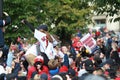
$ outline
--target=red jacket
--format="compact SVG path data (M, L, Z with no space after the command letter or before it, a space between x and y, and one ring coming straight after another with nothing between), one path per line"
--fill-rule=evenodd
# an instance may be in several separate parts
M61 67L60 66L59 72L67 72L68 71L68 67L64 65Z
M30 66L28 67L27 80L30 80L33 72L37 70L36 69L34 66Z
M30 66L28 69L27 80L30 80L32 76L32 73L36 71L36 68L34 66ZM44 66L43 66L42 70L39 72L38 73L38 74L47 73L45 74L49 75L49 71L48 67Z
M101 32L100 34L100 31L96 31L96 36L100 36Z
M40 72L39 70L39 74L40 74L44 73L49 74L49 70L47 66L43 66L43 68Z
M118 78L115 78L115 80L120 80L120 77L116 77Z

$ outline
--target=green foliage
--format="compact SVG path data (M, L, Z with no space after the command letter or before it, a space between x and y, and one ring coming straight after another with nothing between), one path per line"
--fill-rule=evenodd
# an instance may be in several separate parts
M95 9L94 9L98 14L102 14L105 13L110 16L119 15L120 15L120 0L86 0L84 1L91 3L94 7L95 5Z
M3 9L5 11L10 15L12 19L12 23L8 26L7 27L5 37L8 38L10 37L15 38L18 36L29 37L33 37L33 34L27 26L22 24L21 21L22 19L26 19L31 23L33 24L35 28L41 24L47 24L49 26L49 30L51 33L59 35L61 39L64 39L65 36L67 40L70 36L68 36L76 32L75 29L78 28L82 29L86 25L89 20L90 22L90 10L94 7L90 7L86 2L83 2L83 0L4 0L4 4ZM55 27L53 28L51 28L51 24L55 24ZM17 28L15 27L16 25L17 27Z

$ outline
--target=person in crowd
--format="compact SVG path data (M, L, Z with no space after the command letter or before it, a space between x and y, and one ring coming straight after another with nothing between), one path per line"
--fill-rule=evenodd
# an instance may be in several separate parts
M48 39L52 44L53 40L48 31L48 26L43 24L41 25L39 25L37 29L42 32L46 34ZM27 25L33 33L35 30L34 26L28 22L28 21L24 19L23 21L22 19L22 23Z
M42 75L40 74L47 73L45 74L49 75L49 70L47 66L43 65L44 61L45 61L43 57L41 56L37 56L34 60L34 66L30 66L28 69L27 80L33 79L36 74Z
M68 57L70 53L69 52L66 46L62 46L61 49L62 53L63 51L64 57L60 62L61 62L61 66L59 70L59 72L67 72L69 68L69 57Z
M7 65L7 66L11 67L11 62L12 64L13 59L15 56L19 51L17 44L18 43L12 42L11 42L8 54L6 63Z
M80 41L80 37L76 36L72 38L71 41L72 42L69 47L70 48L70 52L74 54L76 54L79 50L80 52L81 46L82 48L82 43ZM74 51L75 49L75 53Z
M0 73L0 80L4 80L6 73L5 69L3 65L0 65L0 70L1 68Z
M34 65L31 63L34 63L30 60L29 59L31 56L33 60L37 55L42 55L43 53L47 55L48 58L52 58L48 55L50 54L50 50L48 53L46 49L48 49L48 44L50 48L49 42L50 43L53 43L53 40L50 33L48 31L48 26L43 24L41 25L39 25L36 29L41 32L45 34L46 34L46 36L42 38L41 37L42 41L46 44L43 44L38 40L36 44L35 43L37 50L36 52L38 53L35 53L35 50L34 53L30 52L28 53L36 54L35 56L30 54L31 55L25 55L26 59L29 61L30 65ZM26 24L31 30L33 33L35 30L35 28L26 20L22 20L22 23ZM28 52L28 51L27 50L27 52ZM53 50L53 52L54 52L54 51Z
M104 74L104 70L103 72L102 68L98 67L96 68L95 69L93 72L94 75L102 76Z
M100 50L105 56L106 59L107 53L107 48L105 46L103 38L98 38L97 41L97 46Z
M69 68L69 69L66 75L67 79L68 80L78 80L78 78L76 74L76 71L73 69Z
M101 63L105 62L104 58L105 58L104 54L102 53L100 49L99 49L95 51L93 55L93 60L96 67L99 67Z
M57 45L55 46L54 47L54 52L56 53L55 56L55 57L59 59L64 57L64 55L59 46ZM58 61L59 61L59 60L58 59Z
M22 80L20 79L26 80L27 73L27 69L25 68L24 61L26 60L20 60L20 69L18 73L18 80Z
M105 33L107 34L104 36L104 42L106 43L104 43L107 49L106 55L106 59L109 59L111 50L112 48L111 49L112 38L110 34L109 33Z
M105 60L107 61L103 62L101 67L104 72L104 76L106 76L109 80L111 78L112 79L114 75L115 78L115 72L114 71L116 70L112 69L113 64L115 67L115 63L112 59L108 59L110 60ZM113 72L112 74L110 73ZM114 74L113 75L113 73L114 73Z
M118 51L118 46L116 42L112 42L111 46L112 48L110 55L110 58L114 60L114 61L120 65L120 59Z
M83 79L81 80L91 80L89 79L94 80L108 80L106 77L97 75L89 74Z
M51 77L51 80L67 80L66 73L61 73L57 74Z
M82 38L82 34L80 30L78 28L77 33L76 35L81 38Z
M20 70L20 69L19 56L15 56L12 61L11 68L11 72L7 74L6 75L6 79L8 80L12 80L13 78L13 80L18 78L18 74Z
M5 31L5 26L9 25L11 22L11 17L7 14L9 13L3 12L3 17L6 17L2 19L0 19L0 51L2 54L1 53L2 57L0 58L0 62L5 62L6 60L7 55L8 51L8 47L9 46L5 45L4 35Z
M78 75L80 78L83 74L88 73L92 74L95 68L94 69L95 66L93 62L91 62L93 61L89 59L85 59L85 61L82 61L80 70L78 71Z
M101 34L100 30L98 28L95 32L95 38L97 39Z
M58 59L53 59L49 60L48 64L50 76L53 76L59 73L59 64Z
M4 46L4 31L5 31L4 27L11 23L11 17L5 12L3 12L3 13L5 17L5 19L0 19L0 48L3 48Z
M75 72L76 76L78 76L78 71L79 69L76 64L76 57L73 56L75 55L70 54L69 57L69 69L73 69Z
M116 76L115 80L120 80L120 71L118 71L116 72Z

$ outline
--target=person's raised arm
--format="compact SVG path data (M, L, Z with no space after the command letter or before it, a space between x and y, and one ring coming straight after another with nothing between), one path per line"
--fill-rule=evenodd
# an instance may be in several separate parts
M24 18L21 22L29 27L32 32L34 32L35 29L33 25L26 20Z

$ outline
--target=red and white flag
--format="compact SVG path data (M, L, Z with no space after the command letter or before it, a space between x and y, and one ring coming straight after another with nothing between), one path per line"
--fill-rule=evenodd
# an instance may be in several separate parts
M81 39L80 40L87 50L91 53L92 53L92 52L96 46L96 42L94 38L88 33L89 34L87 34Z

